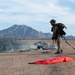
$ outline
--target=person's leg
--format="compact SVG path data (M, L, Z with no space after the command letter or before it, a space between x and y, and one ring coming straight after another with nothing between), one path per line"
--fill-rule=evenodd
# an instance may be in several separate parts
M62 48L62 42L61 44L62 39L60 35L58 35L57 38L57 46L58 48L56 53L54 54L60 54L58 53L62 52L61 46Z

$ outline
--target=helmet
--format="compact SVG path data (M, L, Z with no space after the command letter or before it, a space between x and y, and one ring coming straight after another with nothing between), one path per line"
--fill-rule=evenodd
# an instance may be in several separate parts
M51 19L50 23L54 22L55 24L56 20L55 19Z

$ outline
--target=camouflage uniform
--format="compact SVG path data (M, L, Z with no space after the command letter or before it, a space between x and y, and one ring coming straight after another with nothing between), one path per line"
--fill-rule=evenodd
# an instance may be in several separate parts
M61 44L62 38L62 36L60 32L62 31L56 26L54 26L54 28L53 26L51 30L53 33L52 40L55 40L57 43L58 48L56 53L54 54L62 52L62 47L61 49L62 45L62 42Z
M52 26L51 32L52 30L53 33L52 40L57 42L58 49L56 53L54 54L57 54L61 52L62 52L61 46L62 36L65 35L66 35L66 34L63 29L66 28L67 30L67 28L64 24L60 23L56 23L56 20L52 19L50 22Z

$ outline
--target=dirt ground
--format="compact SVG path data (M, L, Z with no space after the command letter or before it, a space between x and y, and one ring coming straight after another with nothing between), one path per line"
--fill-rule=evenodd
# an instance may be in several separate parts
M53 50L48 50L32 51L27 52L13 53L0 53L0 75L75 75L75 50L74 50L63 41L63 45L61 46L63 46L62 50L63 48L63 53L59 54L53 54L57 51L55 49ZM32 64L28 64L30 63L40 59L40 60L45 59L49 59L54 57L58 57L60 56L65 56L73 58L74 62L66 62L53 64L45 65L41 64L41 65ZM43 41L51 44L53 42L50 40L25 40L33 43L39 41ZM75 40L68 40L69 43L74 47L75 47Z

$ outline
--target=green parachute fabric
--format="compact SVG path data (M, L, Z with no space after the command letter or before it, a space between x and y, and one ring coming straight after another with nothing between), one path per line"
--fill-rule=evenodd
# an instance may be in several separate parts
M35 64L53 64L63 62L73 62L73 59L69 57L63 56L62 57L58 57L50 59L42 60L38 60L33 63Z

